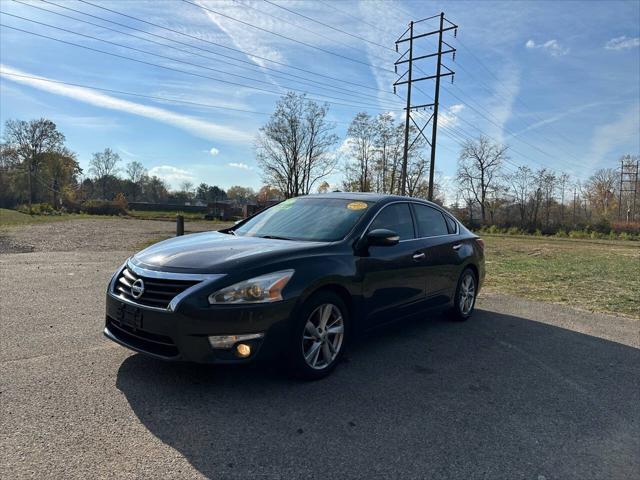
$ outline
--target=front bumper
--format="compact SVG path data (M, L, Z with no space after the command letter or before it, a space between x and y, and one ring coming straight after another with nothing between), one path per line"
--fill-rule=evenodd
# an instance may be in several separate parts
M104 333L107 338L135 351L165 360L198 362L199 363L245 363L256 359L276 356L283 348L290 330L289 324L295 301L291 300L268 304L216 306L199 307L190 303L188 298L184 299L175 311L152 309L124 302L110 293L106 295L106 321ZM235 349L216 349L211 346L208 337L218 335L232 335L264 332L264 337L244 342L251 346L251 354L245 358L241 358L235 353Z

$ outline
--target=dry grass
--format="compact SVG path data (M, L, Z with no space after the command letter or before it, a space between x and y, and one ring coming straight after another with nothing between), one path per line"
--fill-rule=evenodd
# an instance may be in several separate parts
M516 237L485 235L487 271L486 290L507 293L539 300L565 304L585 310L622 314L640 319L640 246L637 242L576 240L539 237Z

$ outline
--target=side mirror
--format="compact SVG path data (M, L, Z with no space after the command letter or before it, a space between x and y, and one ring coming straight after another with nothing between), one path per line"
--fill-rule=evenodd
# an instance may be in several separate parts
M376 229L367 233L366 238L368 245L373 246L392 246L398 244L400 239L399 235L395 232L391 230L385 229Z

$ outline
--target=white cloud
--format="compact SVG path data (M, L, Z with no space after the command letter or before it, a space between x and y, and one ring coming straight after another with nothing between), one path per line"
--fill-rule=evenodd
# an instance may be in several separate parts
M187 181L194 182L195 178L190 171L169 165L162 165L151 168L148 172L150 176L156 176L168 182L172 188L178 187L182 182Z
M209 140L218 140L223 139L240 143L244 143L253 139L253 134L244 130L229 127L157 107L145 105L114 97L86 88L53 83L44 77L37 79L10 75L31 75L20 70L0 64L0 75L5 79L55 94L75 99L75 100L111 110L121 111L171 125L186 131L196 136Z
M620 50L638 47L640 46L640 37L630 38L626 36L621 36L619 37L613 38L607 41L604 48L608 50Z
M557 57L567 55L570 51L570 49L561 45L556 39L549 40L543 43L539 44L530 39L525 43L525 47L529 49L541 49L545 51L551 55Z
M219 150L217 148L213 147L209 150L209 153L213 156L217 156L219 154Z
M227 165L231 167L236 168L247 170L251 170L253 168L244 163L238 162L239 163L232 162L227 164Z
M442 126L447 126L452 127L458 125L458 120L457 115L464 109L465 105L463 104L454 104L440 113L440 117L438 120Z

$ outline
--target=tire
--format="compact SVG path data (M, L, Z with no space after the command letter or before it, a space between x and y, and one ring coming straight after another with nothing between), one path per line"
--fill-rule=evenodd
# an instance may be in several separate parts
M331 291L317 293L312 296L302 305L295 318L293 331L289 342L287 359L290 371L295 377L306 380L316 380L324 377L331 373L343 356L348 338L349 320L348 310L340 297Z
M459 277L454 298L453 306L451 310L451 316L453 320L460 321L464 321L471 317L475 307L476 298L478 290L478 282L475 272L470 268L466 268Z

